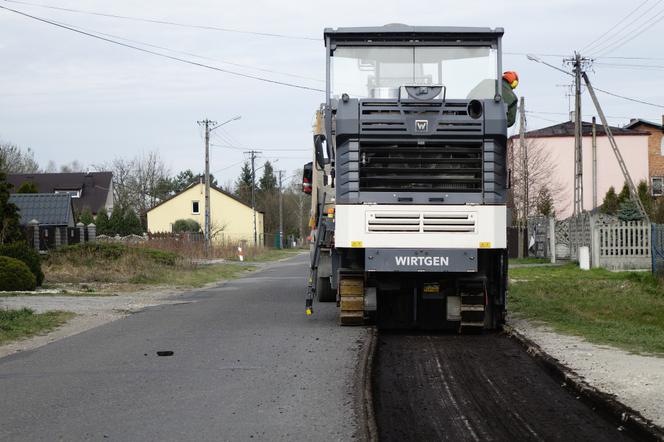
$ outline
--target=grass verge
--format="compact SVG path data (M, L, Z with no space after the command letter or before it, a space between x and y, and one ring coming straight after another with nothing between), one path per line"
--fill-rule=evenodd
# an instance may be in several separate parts
M236 278L249 271L253 271L256 267L233 264L217 264L213 265L197 266L190 269L180 269L136 275L129 282L135 284L166 285L180 287L190 287L197 288L216 281Z
M71 319L75 314L70 312L54 311L38 314L30 309L24 308L16 310L0 310L0 344L26 337L50 331Z
M549 264L551 263L550 259L540 258L515 258L513 259L509 259L509 264L511 265L518 264L516 265L527 264Z
M246 272L254 270L254 266L242 264L228 263L210 265L196 264L190 259L170 251L150 249L144 246L109 243L87 243L62 248L51 253L45 261L43 266L46 277L45 291L33 293L37 295L65 296L102 296L115 293L130 292L164 286L183 288L196 288L215 281L235 278ZM0 296L10 296L25 295L21 293L1 293Z
M581 336L594 343L611 345L633 352L646 352L664 356L664 284L649 273L611 272L601 269L582 271L574 263L561 266L521 268L510 269L510 290L509 309L517 315L530 320L542 322L561 332Z

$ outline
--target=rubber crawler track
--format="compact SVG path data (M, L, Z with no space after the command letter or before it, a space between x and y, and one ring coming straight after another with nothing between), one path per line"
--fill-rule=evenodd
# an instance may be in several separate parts
M446 335L388 334L381 333L378 338L378 346L374 370L373 399L380 441L615 441L636 440L602 417L567 391L530 358L520 345L502 334L489 334L473 336Z

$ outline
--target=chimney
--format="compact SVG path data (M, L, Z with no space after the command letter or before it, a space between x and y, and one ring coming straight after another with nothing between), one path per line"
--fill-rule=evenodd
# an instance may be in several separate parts
M569 116L569 120L570 122L574 122L575 120L575 111L570 111Z

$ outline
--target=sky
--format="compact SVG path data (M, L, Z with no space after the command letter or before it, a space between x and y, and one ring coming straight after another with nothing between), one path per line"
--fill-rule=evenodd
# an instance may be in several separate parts
M576 49L596 59L589 73L594 85L611 92L664 106L664 53L660 44L664 21L664 0L626 2L558 0L554 2L479 0L463 3L444 0L396 1L280 1L248 0L241 2L202 0L174 1L27 0L38 4L165 21L306 38L285 38L151 23L68 12L1 0L1 6L98 33L154 45L148 49L225 69L318 89L324 88L325 52L321 34L326 27L377 26L396 22L412 25L504 27L504 69L518 71L521 80L516 94L525 96L529 130L569 120L568 88L571 78L547 66L528 60L524 54L535 54L548 63L564 69L563 56L571 56ZM130 158L147 151L158 151L172 174L188 168L200 173L204 166L203 132L197 121L207 118L220 122L242 116L213 132L211 152L211 170L223 185L235 180L250 148L261 152L257 163L269 160L289 176L311 158L311 130L314 113L324 98L324 93L254 80L186 64L104 42L0 9L0 140L31 148L44 168L50 160L60 164L77 160L88 168L120 157ZM632 117L661 121L664 107L647 106L602 94L598 95L611 124L624 126ZM584 119L596 115L588 95L584 93Z

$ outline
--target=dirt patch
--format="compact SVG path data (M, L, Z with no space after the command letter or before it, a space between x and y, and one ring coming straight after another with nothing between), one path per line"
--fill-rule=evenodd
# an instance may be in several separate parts
M546 353L555 358L582 377L592 386L607 393L615 395L619 401L636 410L660 427L664 427L664 358L653 356L633 354L613 347L592 344L579 337L559 334L544 326L535 325L525 320L517 318L509 318L510 325L526 337L540 346Z

